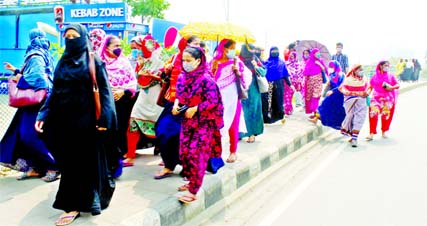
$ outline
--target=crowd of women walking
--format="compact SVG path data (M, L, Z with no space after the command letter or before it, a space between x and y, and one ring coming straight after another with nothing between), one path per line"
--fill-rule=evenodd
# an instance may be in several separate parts
M242 44L240 49L234 40L224 39L219 42L210 62L201 45L201 40L195 36L180 39L178 46L178 52L167 59L163 58L161 45L150 35L134 37L131 41L131 55L124 56L120 39L99 29L88 31L81 24L71 24L65 30L65 52L55 67L48 51L50 44L43 32L37 29L32 30L23 68L19 70L6 62L5 67L14 72L21 88L48 89L47 99L37 105L20 107L0 144L0 163L24 172L18 180L40 177L47 182L54 181L60 177L60 183L53 207L65 211L55 223L59 225L68 225L84 211L97 215L108 206L114 191L114 179L122 174L122 167L131 167L135 164L136 152L140 143L154 145L156 153L160 153L162 169L153 175L154 179L163 179L172 175L177 165L183 166L180 174L187 183L176 189L186 192L177 199L186 203L196 200L206 171L215 172L225 164L222 160L222 143L227 140L229 149L225 163L231 164L237 161L239 140L254 144L257 136L263 134L265 124L282 123L295 112L297 105L302 106L310 121L334 128L350 138L351 145L356 148L359 134L367 115L369 115L370 132L366 140L373 140L380 117L382 137L386 138L394 113L399 85L395 77L389 73L389 61L380 61L372 78L368 80L361 65L356 65L345 75L338 61L323 62L318 49L307 49L304 56L298 56L296 51L291 51L282 59L279 47L272 46L265 60L261 55L261 49L251 44ZM101 111L97 114L94 93L94 84L99 92Z

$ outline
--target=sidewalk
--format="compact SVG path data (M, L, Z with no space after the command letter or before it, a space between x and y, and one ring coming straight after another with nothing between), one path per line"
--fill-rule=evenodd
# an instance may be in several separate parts
M217 202L230 195L269 167L327 131L332 131L320 125L316 126L307 121L307 118L301 109L297 107L295 114L289 118L285 124L278 123L271 125L265 125L264 134L258 136L255 143L249 144L243 140L239 142L238 161L232 164L227 164L215 176L207 172L202 187L198 194L198 200L188 205L184 205L177 201L177 187L185 183L177 173L182 169L178 166L174 176L160 180L153 179L153 175L163 167L157 165L161 161L160 156L152 156L152 150L140 150L134 167L125 168L122 176L117 181L116 190L109 208L103 211L101 215L93 217L86 212L71 225L90 226L143 226L182 225ZM48 184L38 179L34 179L23 181L17 181L14 174L9 173L6 177L0 174L0 219L1 225L14 226L43 226L52 225L62 212L51 207L58 185L58 181ZM427 85L427 82L413 84L402 84L401 94L415 88ZM223 143L223 158L228 157L228 142Z

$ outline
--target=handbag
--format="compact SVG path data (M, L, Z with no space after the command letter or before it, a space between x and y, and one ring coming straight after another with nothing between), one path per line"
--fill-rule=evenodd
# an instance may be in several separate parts
M260 93L267 93L269 88L269 84L266 78L267 77L260 76L258 73L256 76L257 80L257 82Z
M218 158L212 157L208 159L207 171L212 172L210 173L216 174L218 170L224 166L225 164L222 158L220 157Z
M39 104L43 102L47 95L47 89L40 89L36 91L35 90L30 88L26 89L21 89L17 87L18 81L16 81L12 78L8 78L8 90L9 102L9 106L17 108ZM29 61L26 61L23 66L21 70L21 72L23 72L28 62ZM23 79L22 76L21 79Z
M96 78L96 72L94 56L94 52L89 51L89 71L92 79L93 87L93 92L95 104L95 109L96 117L97 121L100 117L101 113L101 103L100 98L99 89Z
M169 89L170 85L170 81L168 76L166 73L162 72L161 77L163 81L162 84L160 92L157 99L156 104L161 107L164 107L168 101L165 96L166 96L167 90Z
M233 71L235 75L236 79L235 82L237 90L238 95L238 99L242 100L243 99L247 99L248 97L248 89L246 89L243 85L242 80L241 82L242 76L238 76L236 71ZM237 58L234 59L234 63L236 66L237 62Z
M45 89L41 89L36 91L30 88L26 89L21 89L17 88L17 83L14 79L10 78L9 77L8 82L8 83L9 106L17 108L34 105L39 104L46 98L47 94L47 90Z

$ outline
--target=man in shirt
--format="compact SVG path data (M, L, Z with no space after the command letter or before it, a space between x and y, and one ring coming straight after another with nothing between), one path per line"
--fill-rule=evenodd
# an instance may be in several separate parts
M342 70L345 74L347 73L349 66L348 59L347 55L346 55L342 53L343 45L341 42L338 42L336 45L336 49L337 53L332 56L332 60L335 60L339 62Z

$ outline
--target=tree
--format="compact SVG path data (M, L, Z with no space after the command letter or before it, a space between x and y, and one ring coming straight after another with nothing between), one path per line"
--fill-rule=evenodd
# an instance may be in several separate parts
M129 4L132 8L132 16L141 16L142 18L142 23L147 22L147 23L153 18L155 18L164 19L164 15L163 11L167 10L169 8L170 4L167 0L125 0L125 2Z

